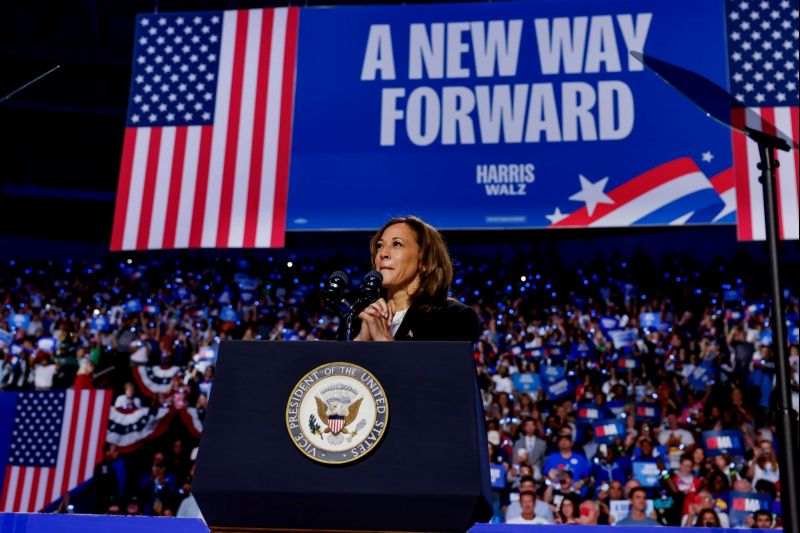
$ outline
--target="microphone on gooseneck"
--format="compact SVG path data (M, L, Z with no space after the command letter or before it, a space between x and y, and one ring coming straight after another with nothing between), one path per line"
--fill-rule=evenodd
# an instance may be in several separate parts
M349 283L349 278L343 271L335 271L330 276L321 293L322 300L325 307L338 314L342 311L342 305L349 306L344 299L344 293L345 289Z
M353 306L353 310L355 314L359 313L369 305L379 299L383 280L382 274L376 270L371 270L364 278L359 290L359 296Z

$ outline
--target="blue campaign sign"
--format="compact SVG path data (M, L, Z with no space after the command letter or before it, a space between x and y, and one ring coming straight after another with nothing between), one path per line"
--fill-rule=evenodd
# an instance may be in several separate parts
M727 87L723 0L660 0L554 1L345 7L302 10L299 31L287 224L287 230L374 229L392 215L415 213L440 228L621 227L637 225L717 223L725 204L710 180L732 167L730 134L633 58L630 51L641 51L696 72Z
M643 328L658 328L661 322L661 312L641 312L639 318L639 326Z
M604 410L591 403L579 403L577 407L577 419L581 424L590 423L603 418Z
M608 331L608 335L611 339L615 348L618 349L633 345L637 339L637 330L630 328L632 329L617 329Z
M224 307L220 312L220 320L228 322L235 322L239 320L239 316L236 310L231 307Z
M660 423L661 419L661 409L660 405L652 403L638 403L635 407L635 420L638 422L643 422Z
M492 488L504 489L506 485L506 468L501 464L496 464L492 463L490 466L490 480Z
M100 315L94 316L91 320L91 325L90 329L96 331L104 331L102 332L110 331L111 327L109 318L105 315Z
M705 431L702 435L702 444L705 450L706 456L713 457L724 454L740 457L744 456L744 444L742 431L738 430L723 430L721 431Z
M767 510L772 512L773 502L771 498L765 494L753 492L742 492L734 491L730 493L729 519L731 527L747 527L747 517L752 515L756 510Z
M4 329L0 329L0 347L9 346L13 343L14 339L14 335L10 332Z
M26 330L29 326L31 321L30 315L23 313L11 313L9 316L7 321L10 328L19 330L20 329Z
M511 376L515 391L528 393L539 391L541 388L541 378L539 374L531 373L516 373Z
M598 420L592 423L596 442L600 444L612 444L617 438L624 440L626 435L625 423L623 419L615 418L616 419Z
M610 401L606 403L607 409L615 416L620 416L624 410L626 404L626 400L613 400L615 401Z
M709 384L715 379L715 370L712 363L705 361L699 365L689 374L688 379L689 384L697 391L703 391L707 389Z
M611 330L620 329L620 322L618 318L607 316L603 316L599 319L598 323L601 329L606 332Z
M130 314L139 313L143 310L142 302L141 299L135 298L137 299L132 299L126 302L124 306L125 312Z
M552 383L563 379L566 374L566 369L564 366L556 365L542 365L540 369L540 373L543 380L549 383Z
M558 400L570 394L574 391L574 385L568 379L562 379L562 380L546 384L545 389L547 399L551 401Z
M657 463L649 461L633 461L633 478L641 483L645 487L655 487L659 486L659 478L661 474L661 471L658 467Z

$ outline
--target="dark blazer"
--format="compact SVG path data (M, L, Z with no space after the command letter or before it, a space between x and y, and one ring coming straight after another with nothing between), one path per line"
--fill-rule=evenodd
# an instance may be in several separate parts
M415 309L409 309L394 336L394 340L454 341L465 341L476 342L480 334L480 327L477 315L472 308L456 300L449 299L442 307L429 312L425 312Z

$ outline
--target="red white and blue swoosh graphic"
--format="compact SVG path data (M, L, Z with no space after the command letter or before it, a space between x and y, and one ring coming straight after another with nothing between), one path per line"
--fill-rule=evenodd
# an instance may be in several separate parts
M550 227L620 227L636 225L672 225L735 222L736 212L732 170L728 169L709 179L691 158L683 157L665 163L647 171L606 192L602 189L608 178L592 180L581 175L577 184L580 190L564 201L583 202L584 206L568 213L562 213L558 207L548 218L551 222Z

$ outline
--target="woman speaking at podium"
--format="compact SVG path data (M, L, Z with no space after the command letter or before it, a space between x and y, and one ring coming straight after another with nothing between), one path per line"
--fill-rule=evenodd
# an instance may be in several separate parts
M473 309L456 300L447 297L453 275L453 266L441 234L434 228L417 217L410 216L390 219L372 238L370 244L373 267L383 275L383 297L366 307L359 315L361 326L355 341L425 340L430 341L477 341L479 334L479 324L477 316Z

